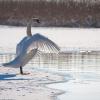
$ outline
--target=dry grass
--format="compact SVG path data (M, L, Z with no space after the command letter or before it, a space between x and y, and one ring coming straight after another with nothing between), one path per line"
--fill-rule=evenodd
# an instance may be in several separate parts
M35 16L40 18L42 21L41 25L39 26L59 26L82 27L99 27L100 19L100 2L95 0L95 2L93 1L90 2L90 0L86 1L87 0L81 0L81 2L76 0L68 0L65 2L57 2L57 0L52 1L38 0L37 1L33 0L19 0L21 1L15 0L1 0L0 3L0 23L3 24L20 25L26 25L27 20L30 18Z

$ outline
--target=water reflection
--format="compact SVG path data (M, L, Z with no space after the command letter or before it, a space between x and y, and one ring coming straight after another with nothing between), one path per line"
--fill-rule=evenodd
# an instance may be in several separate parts
M79 53L75 52L74 53L72 52L62 52L58 54L49 54L51 53L42 54L38 55L28 63L29 64L25 66L30 66L44 68L57 68L61 70L82 70L80 71L87 70L87 71L90 70L88 71L95 70L95 71L98 70L96 71L100 70L100 52L96 52L98 51L94 52L80 52L82 53L78 52ZM5 53L7 54L0 54L0 63L3 63L8 62L13 59L14 59L15 54L9 54Z

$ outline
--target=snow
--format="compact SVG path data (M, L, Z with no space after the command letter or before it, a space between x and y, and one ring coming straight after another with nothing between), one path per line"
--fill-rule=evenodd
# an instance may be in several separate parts
M88 72L65 72L61 74L53 72L48 71L49 69L47 71L41 70L37 70L32 67L34 66L26 66L24 69L25 72L30 72L30 74L28 75L20 75L19 73L19 69L10 68L0 67L0 99L3 100L3 99L24 100L51 100L56 99L55 97L60 94L65 93L65 94L59 96L58 98L61 100L100 100L100 71ZM100 50L100 29L82 29L72 28L74 29L66 28L43 28L39 27L41 28L32 28L33 35L35 33L40 33L46 36L56 43L61 47L69 47L67 48L73 47L71 48L75 47L76 49L74 50L78 50L77 48L94 48ZM26 28L24 27L16 27L0 26L0 43L1 51L12 52L12 51L15 52L16 45L26 34ZM66 77L67 82L63 83L59 83L60 82L64 82L65 80L64 76L65 77ZM47 88L47 84L51 84L49 83L58 83L56 84L49 85ZM96 66L96 70L98 70L97 68Z
M100 73L88 72L76 72L78 73L74 72L66 72L69 73L73 76L73 79L67 82L63 83L52 84L47 87L51 87L55 89L60 89L64 91L66 91L66 93L59 96L58 99L61 100L68 100L66 99L71 100L100 100Z
M32 32L33 34L38 33L42 34L42 35L46 36L56 43L61 47L76 48L93 48L97 49L99 48L100 50L100 29L90 29L74 28L49 28L43 27L45 28L39 27L41 28L35 27L37 28L32 28ZM22 41L22 38L26 36L26 27L16 27L8 26L10 27L6 26L1 26L0 29L0 47L2 47L6 49L6 48L10 48L11 51L13 47L13 50L15 50L17 42L18 44L21 39Z
M55 73L49 73L45 71L41 71L31 68L33 67L25 68L25 73L26 71L26 70L31 73L28 75L20 75L18 71L18 69L8 68L0 67L0 100L8 99L13 100L22 100L22 99L26 100L30 99L28 100L53 100L56 95L61 94L64 92L61 90L54 89L48 88L47 89L46 84L54 83L56 82L60 82L64 81L64 80L63 76L59 75Z

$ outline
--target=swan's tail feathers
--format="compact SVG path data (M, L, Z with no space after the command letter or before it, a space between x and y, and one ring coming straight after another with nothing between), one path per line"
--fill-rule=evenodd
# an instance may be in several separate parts
M2 66L8 66L8 63L3 63Z
M11 65L10 61L9 63L3 63L2 66L7 67L12 67L13 68L14 67L12 63Z
M21 56L20 55L16 57L15 58L15 59L7 63L4 63L3 66L6 67L19 68L21 65Z
M14 60L7 63L3 63L2 66L6 67L19 68L19 64L15 61L16 57Z
M2 66L6 66L4 67L8 66L8 63L3 63Z
M14 60L8 63L4 63L3 66L8 67L19 68L21 65L23 67L24 66L36 55L38 50L36 49L34 49L29 52L29 53L17 56Z

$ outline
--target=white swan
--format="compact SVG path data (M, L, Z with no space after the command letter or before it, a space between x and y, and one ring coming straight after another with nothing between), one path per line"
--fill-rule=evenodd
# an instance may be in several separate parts
M27 36L23 38L20 42L21 43L18 43L16 50L16 55L15 59L8 63L4 63L3 66L13 67L16 68L20 68L20 74L24 74L23 71L22 67L23 69L23 65L24 66L36 55L38 50L41 51L57 52L60 50L58 46L52 41L46 37L37 33L38 34L32 35L31 31L31 27L32 20L33 20L34 20L38 23L40 23L39 19L37 18L32 18L29 22L27 26Z

